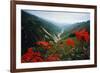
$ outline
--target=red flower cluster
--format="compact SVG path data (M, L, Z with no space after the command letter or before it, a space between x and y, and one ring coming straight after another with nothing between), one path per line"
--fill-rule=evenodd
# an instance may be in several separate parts
M32 48L29 48L27 51L22 57L21 61L22 63L27 62L39 62L43 61L43 60L41 56L40 52L34 52Z
M53 54L49 55L46 59L43 59L43 58L40 53L41 52L34 52L32 48L29 48L26 53L22 56L21 61L22 63L29 62L37 62L50 61L55 61L60 60L60 56L57 54Z
M50 54L46 60L47 61L56 61L60 60L60 56L57 54L51 54L51 56Z
M70 38L69 37L66 41L67 46L71 46L74 47L75 45L74 40L73 40Z
M39 41L37 42L36 43L36 44L41 46L45 49L50 49L51 47L50 43L45 41Z
M83 40L88 43L90 38L89 35L89 33L85 30L87 29L83 29L83 30L75 32L76 38L79 40Z
M30 61L33 62L43 62L44 60L40 57L36 56Z

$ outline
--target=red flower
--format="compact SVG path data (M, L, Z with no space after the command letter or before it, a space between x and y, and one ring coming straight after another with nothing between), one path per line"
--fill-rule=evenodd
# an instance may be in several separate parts
M32 48L28 48L27 52L32 53L33 53L33 49Z
M27 52L22 56L21 61L22 63L27 62L31 62L32 60L32 63L34 59L35 60L42 61L41 54L40 52L34 52L32 48L28 48ZM40 60L40 58L41 58L41 59Z
M28 61L32 58L33 54L33 49L32 48L28 48L27 52L22 56L22 60Z
M81 39L82 34L81 33L77 31L78 32L75 32L76 37L78 40L82 40Z
M39 45L48 46L50 44L48 42L42 41L38 41L37 44Z
M82 33L86 32L86 29L85 28L80 31Z
M87 29L83 29L83 30L75 32L76 37L78 40L82 40L87 42L88 43L90 38L89 37L89 33L85 30Z
M84 38L84 42L85 40L88 44L90 38L88 32L84 32L83 36Z
M51 47L50 43L45 41L39 41L37 42L36 43L36 44L41 46L45 49L50 49Z
M33 54L31 53L25 53L22 57L22 62L27 62L31 60L33 56Z
M75 45L74 41L70 38L69 37L66 41L66 43L69 47L70 46L74 47Z
M33 62L43 62L43 59L40 57L36 56L30 61Z
M33 56L41 56L40 52L33 52Z
M47 61L56 61L60 60L60 56L57 54L51 54L51 56L50 54L46 60Z

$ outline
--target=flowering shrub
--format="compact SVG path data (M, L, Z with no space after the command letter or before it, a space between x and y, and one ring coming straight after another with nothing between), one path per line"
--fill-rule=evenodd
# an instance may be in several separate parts
M47 61L56 61L60 60L60 58L59 54L52 54L48 56L46 60Z
M51 44L49 42L43 41L40 41L36 42L36 44L44 48L45 49L50 49L51 48Z
M42 57L40 52L34 52L32 48L28 48L27 52L23 55L21 61L22 63L29 62L37 62L50 61L56 61L60 59L58 54L52 54L47 57L47 59L46 59Z
M43 62L44 61L41 57L37 56L33 57L35 58L32 58L31 62Z
M38 61L43 61L41 56L40 52L34 52L32 48L28 48L27 52L22 56L22 63L25 62L29 62L33 61L31 62L35 61L40 62Z
M66 41L67 46L75 47L75 45L74 40L73 40L70 38L69 37Z
M71 37L69 36L64 39L61 40L56 43L55 43L51 41L52 42L46 41L42 41L44 40L38 41L32 44L35 44L36 46L29 48L28 48L26 52L22 55L21 60L22 63L33 62L42 62L53 61L68 60L73 60L88 59L89 57L88 53L89 54L88 50L89 52L89 43L88 45L90 38L89 32L85 29L81 29L83 30L77 31L74 33L75 35Z
M84 28L83 30L75 32L76 37L78 40L82 40L88 43L90 38L89 39L89 34Z

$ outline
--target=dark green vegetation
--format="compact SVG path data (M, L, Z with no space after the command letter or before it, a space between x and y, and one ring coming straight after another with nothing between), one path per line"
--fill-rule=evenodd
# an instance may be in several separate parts
M90 45L83 41L78 41L74 33L77 31L81 31L80 30L85 28L90 34L90 21L83 22L72 24L65 26L62 27L62 28L58 26L53 23L38 17L39 16L32 15L27 13L22 10L21 15L21 41L22 47L21 45L22 49L22 55L26 52L29 47L34 47L35 49L39 49L42 47L38 47L36 44L32 44L39 41L47 41L52 44L52 49L49 50L45 56L50 54L52 53L56 53L60 55L60 60L78 60L89 59L90 49ZM73 47L66 45L66 41L68 38L72 38L70 39L74 40L74 44L75 46Z

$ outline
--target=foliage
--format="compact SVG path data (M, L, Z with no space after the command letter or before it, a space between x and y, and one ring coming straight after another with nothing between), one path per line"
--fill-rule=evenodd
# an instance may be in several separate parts
M78 23L76 23L72 28L72 26L64 28L64 30L60 37L57 35L61 32L59 31L62 31L59 27L52 23L48 21L38 17L34 15L29 14L23 11L22 12L22 20L21 25L22 23L21 28L22 28L21 30L22 32L21 37L22 51L21 49L22 53L21 61L22 63L35 62L40 62L57 61L74 60L82 60L89 59L90 57L90 30L89 23L90 23L89 21Z

